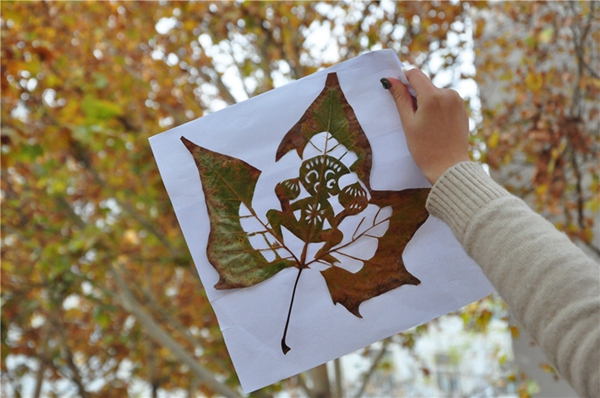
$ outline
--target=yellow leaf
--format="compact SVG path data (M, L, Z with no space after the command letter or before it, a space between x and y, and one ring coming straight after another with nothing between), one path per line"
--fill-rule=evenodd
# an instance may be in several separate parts
M514 79L514 75L511 69L508 69L508 70L500 75L500 80L503 81L511 81Z
M520 334L519 328L515 325L511 325L510 328L511 337L514 339L518 339Z
M536 74L532 73L527 76L525 80L526 86L530 91L536 91L540 89L542 87L543 83L543 78L541 74Z
M546 363L542 363L539 365L541 369L543 369L544 372L549 373L555 373L555 371L553 367L550 364Z
M538 37L540 42L546 44L551 41L552 38L554 33L554 29L551 27L547 27L549 28L545 28L542 32L541 31Z
M125 240L133 244L139 244L140 242L139 236L138 235L136 231L131 229L129 229L125 232L124 236Z
M594 235L594 234L591 228L586 228L580 232L580 237L583 241L587 243L591 243L593 239Z
M546 184L543 184L536 186L534 189L538 197L541 197L545 195L548 190L548 185Z
M594 213L598 213L600 210L600 198L598 198L591 200L587 201L584 205L584 208L593 212Z
M499 142L500 132L496 130L492 134L489 138L488 141L487 146L489 149L493 149L496 148Z
M503 365L507 362L508 358L509 357L505 354L506 355L502 355L499 359L500 364Z

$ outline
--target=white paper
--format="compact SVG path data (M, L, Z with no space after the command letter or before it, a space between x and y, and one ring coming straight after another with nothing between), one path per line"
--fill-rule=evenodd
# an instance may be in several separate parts
M191 154L180 140L181 135L203 148L240 159L260 170L269 170L255 190L256 207L274 208L278 201L269 185L288 177L298 170L293 160L284 158L275 164L275 153L283 137L300 118L322 90L328 73L337 72L341 87L371 145L373 157L370 183L373 190L398 190L430 186L410 157L396 108L389 91L383 89L379 80L384 76L405 79L397 56L392 50L382 50L360 56L271 91L150 138L150 143L165 185L199 274L217 316L224 338L244 391L253 391L321 364L466 305L491 293L492 287L479 268L465 253L445 224L431 216L418 230L403 252L403 259L407 270L422 281L418 286L405 285L361 303L361 318L356 317L341 305L334 305L323 277L317 268L304 270L298 284L286 343L293 349L284 356L280 343L288 311L292 289L298 272L296 268L287 268L261 283L247 288L220 290L213 288L219 277L207 258L206 250L210 225L199 174Z

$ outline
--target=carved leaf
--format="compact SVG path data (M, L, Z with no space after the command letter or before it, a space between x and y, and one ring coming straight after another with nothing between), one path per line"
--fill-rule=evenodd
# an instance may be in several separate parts
M208 258L221 277L215 288L226 289L251 286L267 279L286 267L296 267L298 271L295 284L290 287L291 299L281 345L284 353L290 350L285 342L298 281L304 269L319 266L325 279L334 304L339 303L357 317L361 317L359 309L361 303L405 284L417 285L421 282L405 268L402 258L404 248L428 216L425 205L429 189L412 189L400 191L372 191L369 182L372 163L372 154L370 144L341 88L336 73L329 73L325 87L301 118L284 136L276 153L276 165L282 156L295 149L299 157L298 174L276 184L274 190L280 205L264 214L257 214L252 207L252 200L261 171L238 159L202 148L181 137L195 159L201 178L211 225L208 246ZM250 231L244 229L246 217L251 218L255 228ZM354 273L350 271L349 262L360 265ZM257 236L262 238L260 248L252 244ZM291 246L293 240L300 243L300 250ZM273 260L268 262L266 251Z
M238 159L214 152L196 145L184 137L180 138L191 153L198 168L205 196L210 222L210 231L207 250L208 259L220 275L220 279L215 286L216 289L226 289L246 287L252 286L269 278L284 268L296 265L292 261L280 258L267 262L263 256L251 246L247 233L241 228L239 210L242 203L251 210L251 201L256 183L261 172L252 166Z
M327 77L325 87L299 120L284 137L276 153L276 161L291 150L295 149L301 158L305 148L314 135L324 131L328 132L342 145L356 154L358 158L351 170L356 172L361 180L369 187L369 180L372 163L372 151L367 137L359 123L352 108L346 99L341 87L336 73L329 73Z
M426 221L428 214L424 206L430 189L411 189L400 191L371 191L372 196L370 202L381 207L392 206L392 214L389 219L390 224L387 233L379 239L378 249L373 257L365 262L365 266L355 274L338 267L332 267L322 271L334 303L340 303L356 316L360 317L359 307L362 302L406 284L417 285L421 282L406 270L401 256L405 247L419 227Z

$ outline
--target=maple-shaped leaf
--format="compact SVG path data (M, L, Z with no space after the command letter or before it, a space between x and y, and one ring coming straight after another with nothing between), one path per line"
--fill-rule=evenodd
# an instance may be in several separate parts
M241 203L250 209L255 186L261 171L241 160L203 148L193 143L184 137L180 138L191 153L198 168L205 198L211 227L208 240L207 253L208 259L220 276L216 289L226 289L246 287L252 286L269 278L284 268L296 265L292 261L280 258L267 262L263 256L251 246L247 233L241 228L239 211Z

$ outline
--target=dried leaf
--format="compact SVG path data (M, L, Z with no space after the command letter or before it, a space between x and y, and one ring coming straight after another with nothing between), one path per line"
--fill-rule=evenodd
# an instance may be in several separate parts
M221 289L228 289L252 286L267 279L286 267L294 265L290 260L278 259L268 263L262 255L251 246L246 233L240 225L239 207L242 202L251 209L251 201L255 186L261 171L238 159L214 152L196 145L182 136L181 139L193 156L199 171L205 196L211 227L207 250L208 259L220 275L220 279L214 288Z
M294 285L281 345L284 353L290 350L285 341L297 285L303 269L317 263L330 267L322 272L334 303L339 303L360 318L359 305L365 301L406 284L418 285L420 281L406 270L402 258L404 249L416 231L429 217L424 205L430 189L411 189L400 191L372 191L369 184L372 156L370 144L343 92L336 74L331 72L327 77L325 87L299 120L283 138L276 154L276 161L294 148L302 159L297 176L278 183L274 189L281 208L269 210L266 215L257 214L251 203L261 171L238 159L202 148L182 137L183 142L193 155L200 174L211 225L208 246L208 258L221 277L215 288L224 289L252 286L271 277L284 268L292 266L298 268L298 274ZM251 217L260 224L259 231L246 232L242 226L241 217ZM286 241L284 229L292 233L303 245L298 253ZM255 248L247 237L261 233L267 247ZM355 274L342 267L349 261L359 262L362 266ZM320 249L312 256L308 254L309 244L321 244ZM372 254L363 248L375 240L377 244ZM357 244L361 245L358 254L348 254ZM269 262L262 252L269 252L275 259ZM385 209L391 210L391 215L382 217ZM244 210L240 217L240 208L243 204Z
M300 119L284 137L276 153L276 161L291 150L295 149L301 157L306 146L314 135L323 132L329 132L338 142L349 150L355 152L358 157L355 170L360 179L369 187L370 172L372 165L372 152L368 140L340 86L337 74L331 72L327 77L325 87Z
M400 191L371 191L372 197L371 202L382 207L390 205L393 209L390 219L390 226L385 236L380 239L377 251L371 259L365 262L365 265L356 275L338 267L332 267L322 272L327 282L334 303L340 303L355 315L360 317L359 307L362 302L406 284L417 285L421 282L406 270L402 258L404 249L416 231L427 219L428 213L424 205L430 189L412 189Z

